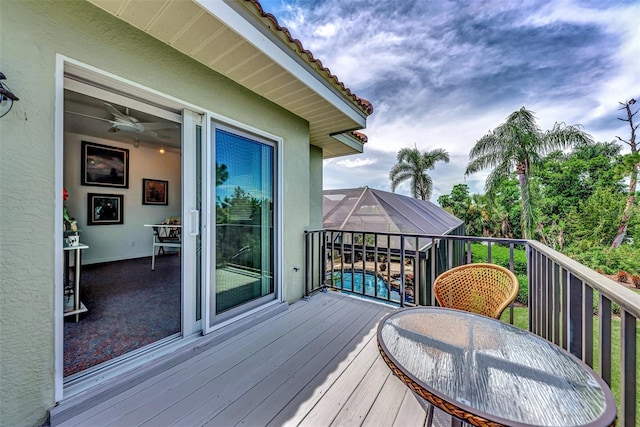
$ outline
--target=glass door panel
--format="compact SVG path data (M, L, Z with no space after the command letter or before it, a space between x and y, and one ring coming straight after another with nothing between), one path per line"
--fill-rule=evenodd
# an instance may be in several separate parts
M216 127L214 131L215 157L215 251L214 292L211 293L210 310L217 316L240 307L247 308L269 296L274 299L274 226L275 146L270 143L246 136L238 132Z

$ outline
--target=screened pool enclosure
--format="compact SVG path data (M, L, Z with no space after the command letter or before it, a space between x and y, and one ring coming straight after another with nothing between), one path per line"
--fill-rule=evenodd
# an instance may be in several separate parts
M454 241L452 246L440 245L439 239L430 238L425 235L464 235L464 222L432 203L393 193L363 187L354 189L327 190L323 192L323 218L324 232L313 237L324 240L322 262L310 267L311 271L326 270L325 281L327 286L368 296L381 297L395 303L416 303L417 294L413 286L415 273L430 283L431 274L436 276L448 268L463 263L464 247ZM387 290L381 291L379 286L361 287L359 292L342 278L362 275L363 282L372 275L386 284ZM439 251L436 262L430 262L430 253L434 250ZM398 296L404 294L404 299ZM369 295L368 288L373 294Z

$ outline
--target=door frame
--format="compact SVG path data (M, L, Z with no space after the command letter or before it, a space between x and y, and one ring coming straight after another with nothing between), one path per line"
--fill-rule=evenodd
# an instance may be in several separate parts
M204 293L202 301L203 327L204 334L218 330L238 320L252 315L264 309L283 302L285 298L283 276L284 261L283 238L284 211L283 195L283 138L214 113L208 113L206 117L207 127L207 134L203 141L203 146L207 146L205 161L203 182L211 182L215 177L215 149L212 135L215 130L216 126L236 132L243 136L267 140L273 144L276 159L274 163L275 170L274 197L274 239L273 243L274 251L274 298L258 306L250 306L242 310L234 310L230 316L225 315L221 316L211 312L211 293L215 291L214 283L215 279L213 274L216 256L215 249L215 186L208 185L205 192L206 212L202 217L206 219L208 229L203 228L203 237L206 241L207 252L209 256L204 259L203 265L206 281L203 285Z
M120 98L126 98L132 102L142 104L154 114L173 120L178 116L182 127L182 187L181 214L184 228L191 229L187 207L195 205L195 190L187 188L190 184L185 182L185 172L192 168L185 168L186 163L195 159L195 138L192 145L184 137L195 137L195 133L185 129L185 123L192 124L197 121L197 117L204 114L203 109L149 88L63 55L56 54L54 132L54 184L56 191L54 221L54 336L54 397L57 402L94 386L127 370L132 366L140 364L141 356L136 361L136 356L108 368L75 380L72 387L65 387L64 368L64 311L62 295L64 291L63 274L63 238L62 215L63 205L62 190L64 183L64 91L70 88L86 93L83 87L90 87L92 83L98 86L94 91L103 94L107 91L115 103ZM161 340L157 346L144 353L144 360L148 361L175 349L176 344L185 338L201 332L201 322L195 319L195 270L186 270L192 264L193 256L188 256L188 251L195 251L195 235L186 232L183 241L181 268L181 327L180 338L166 341ZM79 78L79 83L65 79L65 73L70 73ZM130 94L130 96L119 95L118 92ZM153 105L164 106L165 110Z
M56 190L54 205L54 318L54 398L57 403L80 391L93 387L130 369L126 363L110 368L109 373L102 373L90 379L68 396L65 396L63 336L64 331L63 282L63 229L62 212L64 204L62 194L64 182L63 164L64 156L64 109L65 71L70 71L88 81L131 94L151 104L161 105L182 113L183 136L182 145L182 211L184 234L188 241L184 243L182 259L181 285L182 291L181 321L182 333L180 339L155 351L152 355L146 354L144 360L135 360L136 366L168 353L191 342L199 334L206 334L267 308L285 301L283 268L284 262L283 229L284 220L283 185L284 147L282 138L233 119L212 112L198 106L147 87L61 54L56 55L54 122L54 185ZM210 263L213 247L208 231L209 219L215 210L215 193L206 179L211 169L211 156L208 151L211 144L210 124L214 122L272 141L275 145L277 160L274 213L274 257L274 286L275 298L268 303L239 314L209 327L208 317L209 295L211 290ZM191 226L195 207L195 183L185 178L185 165L198 160L199 154L202 168L202 203L200 215L201 221L197 230ZM201 235L202 260L201 265L201 320L196 321L195 312L196 290L194 285L195 261L184 255L188 249L195 253L195 236L198 231ZM186 148L188 138L195 138L195 124L201 125L201 153ZM188 264L191 272L185 277Z

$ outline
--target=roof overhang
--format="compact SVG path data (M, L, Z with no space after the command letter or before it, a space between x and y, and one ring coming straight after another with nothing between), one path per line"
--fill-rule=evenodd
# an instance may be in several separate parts
M323 149L323 158L361 153L366 139L355 136L353 131L365 128L366 118L372 111L370 104L354 95L309 52L304 50L299 41L292 39L288 31L278 25L272 15L265 14L258 3L252 0L174 0L158 1L136 0L87 0L93 4L241 85L308 121L310 132L310 143Z

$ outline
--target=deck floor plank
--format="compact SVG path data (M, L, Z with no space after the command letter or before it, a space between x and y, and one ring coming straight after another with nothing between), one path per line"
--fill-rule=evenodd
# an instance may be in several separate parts
M309 363L314 365L316 369L303 369L286 379L277 391L271 394L251 411L244 415L239 424L246 425L268 424L277 425L285 424L296 418L296 414L305 412L305 408L311 408L322 396L330 384L334 382L338 375L354 358L351 354L357 354L361 352L363 337L369 336L380 318L390 310L378 308L368 320L364 315L359 315L360 328L347 334L347 329L340 337L340 342L335 342L334 346L337 351L324 351L317 353ZM344 344L340 348L340 343Z
M376 399L388 377L392 374L389 368L381 357L377 357L371 368L366 374L337 415L332 425L338 427L349 427L362 424L371 410Z
M208 347L191 357L109 399L95 402L93 407L58 425L67 426L204 426L265 426L301 425L310 426L425 426L426 413L416 398L401 381L394 376L383 361L377 348L376 327L383 316L395 309L390 306L329 292L292 304L289 309ZM441 425L449 420L441 414L434 419Z
M189 426L200 425L207 421L200 416L202 410L212 411L216 408L222 408L230 403L243 389L243 385L250 384L261 379L266 373L263 368L265 364L272 365L282 363L282 359L292 352L298 351L299 347L307 344L309 340L322 334L325 330L322 325L313 321L313 317L309 317L299 322L284 335L276 331L285 325L276 324L273 331L269 332L255 349L249 342L244 351L233 353L226 357L219 357L204 371L159 396L154 401L151 409L148 405L137 409L134 413L147 419L133 420L143 425L147 424L151 426L180 424ZM330 316L340 312L341 302L333 306L327 306L323 312ZM132 418L133 414L129 414L126 419Z
M311 381L289 401L267 425L273 427L283 425L290 426L299 424L305 417L323 398L326 394L331 392L333 386L350 366L360 364L363 357L365 363L372 364L377 354L377 348L371 345L371 340L375 338L375 324L366 327L365 334L353 345L344 349L333 358L321 371L314 375ZM378 321L382 316L383 312L377 315Z
M424 408L422 407L417 398L408 387L404 394L404 398L401 405L393 425L412 427L425 427L427 414Z
M310 382L316 377L318 372L331 363L336 364L335 357L354 345L353 341L366 333L365 329L369 328L379 320L381 311L372 305L363 306L363 311L357 310L352 310L347 318L334 318L329 330L321 340L310 343L300 352L294 355L265 379L254 387L210 421L210 425L226 425L233 421L240 419L240 423L246 425L265 425L275 416L282 407L292 400L292 396L300 394Z
M344 303L338 300L332 308L329 301L301 301L289 318L286 314L259 325L254 329L244 332L233 338L231 344L226 341L183 363L169 370L168 375L161 375L162 378L155 377L136 386L119 396L99 405L101 411L96 412L89 418L79 416L62 425L108 425L113 422L115 426L122 421L132 425L138 425L155 414L154 412L166 409L169 404L184 397L188 393L193 392L200 384L229 370L232 366L241 362L255 353L265 350L266 346L281 338L286 337L294 330L304 334L304 323L310 321L312 317L341 307ZM300 311L299 306L305 306Z
M357 363L350 364L348 369L339 373L340 375L337 379L327 390L322 397L304 417L299 423L295 421L295 424L306 426L328 425L332 423L337 415L356 388L360 381L371 368L378 357L375 339L370 339L357 359Z
M317 323L310 332L296 341L289 343L276 354L266 363L253 370L245 381L234 381L232 389L209 400L206 404L194 409L190 414L180 420L178 425L205 425L209 423L216 425L229 425L235 422L259 403L271 391L277 388L276 381L282 382L289 375L294 374L296 369L304 367L304 363L316 352L323 352L330 351L332 341L344 330L335 324L352 324L358 321L358 313L353 310L343 311L337 315L333 314L318 319ZM263 386L258 388L258 393L251 393L252 387ZM307 365L306 369L314 369L314 365ZM264 388L264 393L259 392ZM243 373L238 372L238 376Z
M407 389L406 385L402 383L399 379L392 374L390 374L387 379L372 405L371 411L367 415L362 424L363 427L391 426L397 417Z

